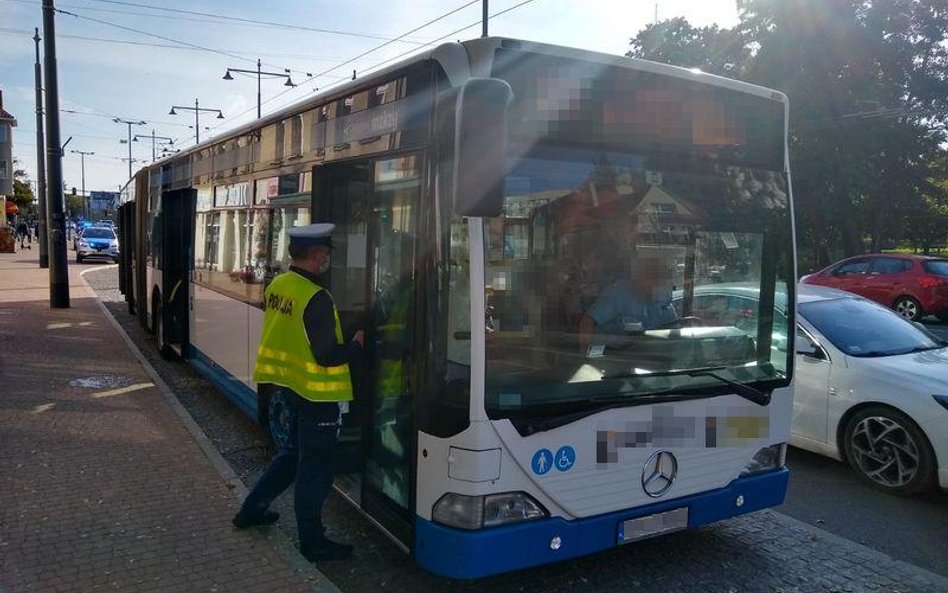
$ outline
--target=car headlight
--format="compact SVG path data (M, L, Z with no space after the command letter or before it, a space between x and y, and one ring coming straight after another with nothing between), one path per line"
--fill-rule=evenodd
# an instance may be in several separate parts
M463 529L472 530L543 518L548 516L547 511L534 499L524 492L511 492L481 496L473 496L450 493L444 495L434 505L432 514L434 521L446 525Z
M746 476L764 472L784 467L786 459L787 443L779 443L759 450L754 457L741 471L741 476Z
M78 246L79 247L86 248L88 247L88 243L85 241L80 239L77 244Z
M938 403L948 411L948 395L933 395L933 397L937 403Z
M111 240L109 246L114 249L114 248L118 248L118 242L116 239L112 239L114 240Z

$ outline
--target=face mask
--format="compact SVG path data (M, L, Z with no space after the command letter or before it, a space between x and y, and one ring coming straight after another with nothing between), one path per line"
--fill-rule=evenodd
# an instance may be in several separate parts
M331 257L327 256L325 260L316 273L321 274L325 273L329 270L331 262Z

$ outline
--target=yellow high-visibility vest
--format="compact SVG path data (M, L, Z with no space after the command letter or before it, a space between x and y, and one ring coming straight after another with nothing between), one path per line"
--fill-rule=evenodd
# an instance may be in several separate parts
M263 383L271 383L289 388L307 400L318 402L343 402L353 400L353 392L348 364L330 367L321 366L316 362L306 331L303 317L305 308L310 301L322 288L296 272L290 271L278 276L266 289L264 301L265 309L262 334L252 380ZM338 312L333 304L336 343L343 344L343 337Z

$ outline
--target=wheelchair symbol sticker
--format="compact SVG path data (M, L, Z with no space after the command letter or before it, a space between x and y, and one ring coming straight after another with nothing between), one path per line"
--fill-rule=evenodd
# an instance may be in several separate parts
M576 454L574 448L568 445L560 448L557 452L554 459L554 465L558 471L565 472L572 468L576 459Z
M550 450L544 448L537 451L533 456L531 465L534 473L541 476L549 472L553 464L553 455Z

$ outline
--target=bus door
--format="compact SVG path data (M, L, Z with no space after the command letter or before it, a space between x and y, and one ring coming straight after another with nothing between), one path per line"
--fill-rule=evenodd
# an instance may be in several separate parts
M355 308L353 300L362 303L360 325L366 332L366 359L361 367L353 368L353 382L362 407L362 462L359 498L360 507L405 547L410 547L411 536L414 471L411 368L418 357L414 352L419 342L414 334L412 321L415 290L416 231L422 193L422 156L417 154L318 167L314 177L325 192L317 207L319 220L336 224L332 269L331 290L338 306Z
M136 202L129 201L119 207L118 211L120 260L119 279L120 289L126 300L129 314L135 314L135 282L134 267L136 260L135 253L136 247L135 230L136 216L135 210Z
M190 296L189 278L193 252L193 230L192 226L195 215L196 191L189 188L163 192L162 196L161 277L161 298L159 344L160 351L164 354L173 353L181 357L186 357Z

